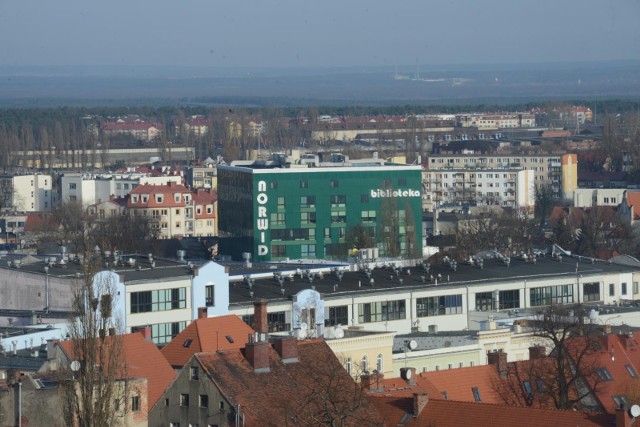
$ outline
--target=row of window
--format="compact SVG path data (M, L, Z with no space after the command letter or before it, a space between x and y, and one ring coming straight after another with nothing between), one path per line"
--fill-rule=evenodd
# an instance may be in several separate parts
M186 308L186 288L180 288L133 292L130 295L131 313L140 313L156 311L161 311Z
M338 179L330 179L329 184L330 188L338 188L340 183ZM308 188L309 184L308 180L304 179L299 181L299 188ZM273 180L269 182L269 189L278 189L278 180ZM391 179L383 179L383 188L390 188L392 185ZM401 187L406 185L406 178L397 178L397 185Z
M286 322L286 312L281 311L279 312L271 312L267 314L267 319L269 330L269 332L274 332L291 331L291 324ZM247 324L252 327L254 322L254 314L242 316L242 320Z
M369 371L369 362L368 357L369 356L365 355L361 357L359 368L361 372L354 372L353 362L351 358L347 358L346 362L345 367L349 375L361 374ZM383 354L378 354L376 358L376 364L374 369L379 373L384 373Z

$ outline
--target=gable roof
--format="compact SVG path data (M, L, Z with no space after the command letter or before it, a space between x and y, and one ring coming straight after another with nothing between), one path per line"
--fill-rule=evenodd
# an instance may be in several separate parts
M255 331L236 315L226 315L194 320L168 344L161 349L161 353L173 367L182 367L196 353L243 348L248 341L248 336ZM233 342L227 339L227 335Z
M117 336L122 340L121 344L123 353L123 358L126 369L126 378L147 378L148 407L149 411L162 395L164 391L175 378L176 374L171 366L152 342L148 342L141 333L131 333ZM73 341L69 340L58 343L69 360L77 360L81 358L74 357Z
M245 425L283 425L290 419L296 419L300 425L311 424L324 426L322 405L330 395L332 403L342 408L344 404L353 409L344 425L360 426L365 425L381 425L379 416L365 394L360 392L360 386L354 382L323 339L296 342L299 362L285 364L271 345L267 345L269 354L269 372L256 373L240 349L236 349L210 353L199 353L194 356L199 362L214 384L232 405L240 405L243 409Z
M588 414L579 412L499 405L482 403L475 403L436 399L430 399L418 417L413 417L413 398L379 397L371 400L383 418L386 425L393 426L400 425L408 427L428 426L466 427L475 426L510 427L514 426L525 427L552 426L571 426L582 427L611 426L614 420L611 415L597 414Z
M626 197L627 205L629 208L633 206L634 208L634 220L640 219L640 191L626 191Z

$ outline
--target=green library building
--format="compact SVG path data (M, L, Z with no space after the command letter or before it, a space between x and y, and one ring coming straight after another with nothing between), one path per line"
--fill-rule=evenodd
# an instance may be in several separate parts
M380 257L419 257L422 253L422 200L421 167L385 163L376 159L366 161L331 163L300 163L283 167L282 163L269 161L235 162L230 166L218 165L218 204L220 252L235 259L248 259L248 253L253 261L281 261L297 259L346 259L354 249L372 249Z

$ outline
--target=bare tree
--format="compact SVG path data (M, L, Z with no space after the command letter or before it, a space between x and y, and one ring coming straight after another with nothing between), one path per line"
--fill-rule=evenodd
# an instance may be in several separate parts
M582 323L585 316L583 306L549 305L531 324L540 345L551 350L548 356L538 357L525 361L508 364L506 375L494 382L494 388L506 403L512 405L542 407L554 407L558 409L572 409L595 410L601 409L594 393L599 390L601 382L598 370L597 358L592 356L599 350L598 331L589 325Z
M112 276L103 274L96 274L100 261L85 252L81 262L82 276L75 289L72 305L72 316L69 320L69 333L72 353L68 355L74 365L60 371L61 378L67 378L62 382L63 402L63 409L67 425L77 425L82 427L105 426L117 425L128 410L127 406L129 389L121 339L116 333L121 331L121 320L113 313L117 298Z

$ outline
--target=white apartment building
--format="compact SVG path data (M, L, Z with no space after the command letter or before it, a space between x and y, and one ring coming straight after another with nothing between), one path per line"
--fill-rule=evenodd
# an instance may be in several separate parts
M52 192L52 178L50 175L38 174L30 174L28 175L8 175L0 176L0 198L1 208L24 212L45 212L51 210L54 198Z
M473 205L495 205L532 210L535 204L535 190L534 171L527 169L492 169L476 168L474 169L455 169L427 170L423 172L423 185L424 191L423 208L428 211L432 211L435 206L449 203L454 204L469 203Z
M502 129L525 128L531 128L536 126L535 115L530 113L509 113L505 114L468 114L456 116L456 123L460 126L465 128L470 127L476 128L479 130L495 130Z
M574 191L573 203L574 207L584 208L594 206L618 206L623 201L624 193L630 190L622 188L581 188Z
M526 155L522 154L500 155L460 154L435 154L428 157L426 167L427 171L447 169L474 169L481 168L492 169L521 168L530 170L534 172L534 186L548 185L553 191L555 197L569 201L573 199L573 193L577 186L577 156L573 154L532 154Z
M110 200L111 197L121 198L126 196L135 188L141 184L162 185L172 182L178 184L182 183L182 176L151 176L144 174L138 174L134 173L126 174L91 174L72 173L61 176L60 193L60 201L76 201L80 203L84 206L87 206Z

